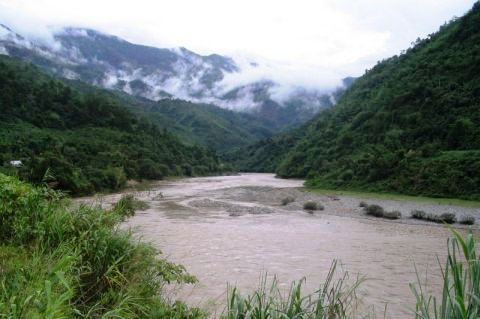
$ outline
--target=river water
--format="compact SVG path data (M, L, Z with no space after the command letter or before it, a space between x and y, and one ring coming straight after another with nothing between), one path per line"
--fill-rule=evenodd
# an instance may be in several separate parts
M360 287L361 313L371 306L380 318L387 303L387 318L413 318L414 299L408 283L416 282L415 264L422 280L427 278L428 290L438 293L442 290L437 258L444 264L447 240L452 235L446 227L397 221L393 222L365 217L358 205L360 200L355 198L308 194L301 190L302 181L277 179L271 174L243 174L238 176L228 176L184 179L154 183L149 191L140 193L140 197L149 203L150 208L137 214L126 222L126 226L134 228L136 233L144 240L153 243L170 260L184 265L189 272L198 278L198 284L174 288L175 297L186 300L190 305L203 307L218 315L226 301L227 283L234 284L247 294L257 287L262 274L276 275L282 287L288 288L292 281L306 277L306 291L313 292L324 279L333 260L340 260L344 270L349 272L353 280L358 273L368 278ZM325 210L310 214L303 210L301 201L313 199L325 206ZM296 197L296 202L285 206L281 206L281 199L288 195Z

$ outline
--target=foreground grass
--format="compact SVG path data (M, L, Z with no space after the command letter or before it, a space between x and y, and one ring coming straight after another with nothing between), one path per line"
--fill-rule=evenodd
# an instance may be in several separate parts
M448 205L464 207L471 208L480 208L480 201L473 201L460 199L448 198L438 198L419 196L413 196L389 193L373 192L365 192L349 190L343 190L311 188L306 187L306 190L315 193L319 194L328 195L348 196L357 198L362 199L380 199L384 200L405 201L417 202L421 203L443 205Z
M124 198L110 210L82 206L74 208L63 199L61 194L42 187L34 187L10 177L0 174L0 318L137 318L200 318L205 316L199 309L190 309L181 302L169 302L162 294L162 287L168 282L194 282L195 278L187 274L183 267L157 258L158 253L152 246L135 241L129 232L123 231L117 227L120 222L132 214L136 204L130 196Z
M262 277L260 288L251 295L243 296L236 287L229 288L227 296L227 307L220 319L264 319L268 318L275 319L316 318L320 319L339 318L337 319L350 318L356 312L357 304L356 290L363 280L362 278L358 278L352 283L349 282L349 276L348 272L344 272L338 279L334 280L337 269L337 262L334 261L323 285L313 294L306 294L302 293L302 286L305 280L304 278L297 283L292 283L290 289L287 294L282 293L275 277L270 285L267 285L266 276Z

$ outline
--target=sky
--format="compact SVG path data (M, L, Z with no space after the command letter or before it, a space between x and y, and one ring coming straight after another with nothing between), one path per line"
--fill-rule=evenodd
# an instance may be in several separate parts
M359 76L377 61L399 53L418 37L422 38L435 31L445 22L456 16L461 16L473 6L474 0L269 0L133 0L0 0L0 22L9 26L19 33L38 38L49 39L51 30L64 26L88 27L119 36L131 42L160 47L184 47L201 54L217 53L233 57L247 68L250 61L258 61L262 67L242 75L246 77L270 76L284 82L298 83L308 87L327 86L332 81L347 76Z

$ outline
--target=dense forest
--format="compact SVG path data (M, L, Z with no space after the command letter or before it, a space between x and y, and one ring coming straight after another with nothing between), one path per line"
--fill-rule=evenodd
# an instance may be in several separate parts
M336 106L320 114L304 128L305 134L276 169L280 177L307 177L309 186L397 192L409 194L480 199L480 3L477 3L464 17L452 20L441 27L439 31L422 40L418 39L410 48L401 54L380 62L352 85L340 99Z
M153 124L177 136L186 145L196 145L214 150L218 152L226 152L236 148L247 146L261 139L271 137L276 131L271 128L266 121L259 118L252 114L232 111L211 104L195 103L179 99L167 98L156 101L114 90L106 90L90 85L78 80L63 80L70 86L85 94L100 94L124 106L133 113L148 119Z
M290 150L291 150L304 134L304 130L301 128L297 128L289 131L288 132L275 135L269 138L263 139L248 146L235 149L221 155L221 158L226 162L230 164L237 170L243 172L274 172L278 166L285 158Z
M161 130L150 122L132 113L116 100L98 92L84 93L43 73L33 66L5 56L0 56L0 171L9 174L16 174L22 178L36 183L45 182L56 188L69 191L73 194L87 194L97 191L118 189L124 185L128 179L158 179L168 175L200 175L216 172L220 169L220 163L214 152L195 146L186 146L166 130ZM21 167L13 167L10 161L22 161Z

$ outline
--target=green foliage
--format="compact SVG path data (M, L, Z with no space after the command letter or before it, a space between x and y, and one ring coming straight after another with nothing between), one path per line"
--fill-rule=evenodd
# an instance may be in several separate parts
M299 129L295 129L283 134L279 134L272 137L261 140L251 145L234 150L233 150L222 155L222 158L233 165L238 170L244 172L274 172L280 163L286 156L289 150L293 148L295 144L303 135L303 130Z
M303 209L308 210L314 211L317 210L324 210L324 206L313 201L308 201L304 203L303 208Z
M480 6L477 2L471 11L464 16L445 25L437 32L418 42L404 53L380 62L360 78L342 95L337 105L320 114L304 128L305 134L288 153L276 169L278 175L284 177L307 177L307 186L372 191L384 191L435 197L452 197L468 199L480 199L480 58L478 51L480 40Z
M363 207L367 215L373 216L375 217L389 219L393 220L401 218L402 214L398 211L388 211L384 210L384 208L378 205L374 204L369 205L365 202L361 202L359 207Z
M419 210L413 210L411 213L411 217L415 219L423 220L438 223L454 224L457 220L456 218L456 214L452 213L443 213L439 215L431 213L427 214L425 211ZM473 223L475 219L473 217ZM468 225L468 220L467 223Z
M381 206L374 204L370 205L368 205L365 209L367 215L370 215L376 217L383 217L385 213L385 210Z
M160 179L167 175L183 174L176 170L176 165L182 163L198 169L189 171L189 175L204 175L219 171L220 162L214 153L196 146L185 146L171 134L158 128L146 120L138 117L125 108L123 101L100 90L94 89L84 93L53 79L32 66L7 57L1 56L0 61L0 103L2 110L0 117L0 171L9 174L15 174L24 179L37 183L48 182L52 187L68 191L74 194L85 194L105 190L116 190L124 186L128 179ZM8 163L12 160L22 160L24 166L14 170ZM50 179L43 179L48 170Z
M197 318L205 316L198 310L188 308L181 302L172 304L162 297L161 289L164 284L171 282L194 282L195 278L188 274L182 266L157 258L158 251L148 245L137 242L129 232L119 230L116 225L127 216L132 214L132 197L125 198L111 210L106 211L85 206L74 208L67 206L59 194L45 187L34 187L0 173L0 218L1 222L0 255L0 314L9 318L108 318L112 317L131 318L163 318L163 313L172 318Z
M427 215L425 211L419 210L413 210L411 213L411 217L415 219L421 219L419 220L425 219Z
M356 290L362 281L359 277L351 285L349 282L349 276L346 272L336 277L337 263L335 260L331 267L324 284L313 294L307 295L302 292L302 286L305 280L301 280L297 283L292 283L290 289L286 295L282 293L278 286L278 282L275 277L268 288L267 284L266 275L262 278L260 287L251 295L244 297L236 287L229 288L227 295L227 306L225 311L220 318L225 319L261 319L265 318L280 319L312 318L319 319L336 318L341 319L346 318L350 318L357 310Z
M283 198L281 202L283 206L285 206L295 201L295 198L291 196L286 196L288 197Z
M401 212L397 211L385 211L382 217L388 219L397 219L401 218Z
M475 223L475 217L471 215L467 215L462 217L461 218L459 221L460 224L467 225L474 225Z
M480 261L476 254L476 243L471 233L464 238L458 233L454 231L454 238L448 242L448 255L446 265L442 270L443 284L443 292L441 298L427 295L426 287L422 286L418 272L417 273L418 283L410 286L416 298L416 314L415 318L430 319L480 318Z

